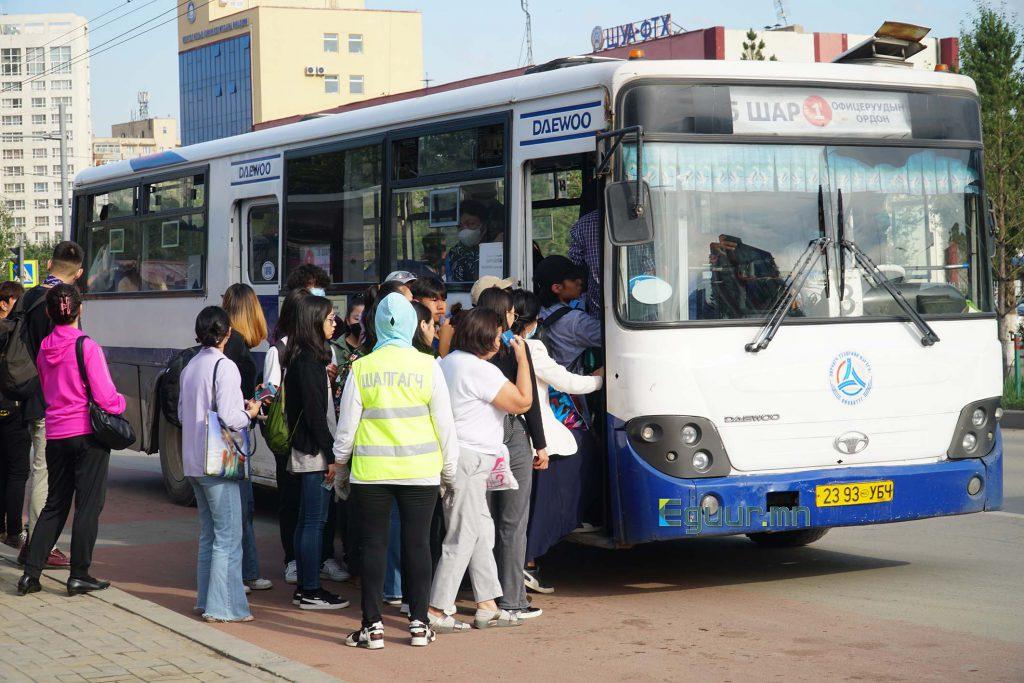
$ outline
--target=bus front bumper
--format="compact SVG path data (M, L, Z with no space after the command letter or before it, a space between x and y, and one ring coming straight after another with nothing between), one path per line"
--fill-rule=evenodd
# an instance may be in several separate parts
M877 524L1000 509L1002 502L1002 437L998 430L994 448L986 457L921 464L840 467L784 473L753 474L701 479L681 479L668 476L647 465L630 447L622 429L613 431L616 450L611 456L612 481L618 482L612 493L613 535L618 544L629 545L648 541L825 527ZM817 486L863 482L893 482L892 500L887 502L818 507L816 499ZM702 513L701 500L713 495L720 507L716 514ZM981 481L981 489L972 495L967 488L975 476ZM788 508L770 511L781 499Z

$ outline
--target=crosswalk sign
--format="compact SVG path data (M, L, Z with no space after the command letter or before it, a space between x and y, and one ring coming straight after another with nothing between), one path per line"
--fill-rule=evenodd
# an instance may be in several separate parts
M22 265L21 270L20 277L16 277L14 271L14 263L8 263L8 279L14 280L18 280L26 287L35 287L38 283L38 260L25 260Z

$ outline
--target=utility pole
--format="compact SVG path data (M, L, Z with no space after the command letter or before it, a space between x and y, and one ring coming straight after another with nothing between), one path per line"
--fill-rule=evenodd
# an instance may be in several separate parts
M69 211L68 184L68 159L67 140L66 117L66 106L63 102L58 105L59 119L60 154L61 178L62 238L67 239L70 234Z

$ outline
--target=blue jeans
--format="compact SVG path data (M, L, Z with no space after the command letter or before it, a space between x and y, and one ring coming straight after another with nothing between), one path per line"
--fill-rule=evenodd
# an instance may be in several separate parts
M242 581L242 513L239 481L207 476L199 477L188 477L196 496L200 527L197 567L197 596L196 607L206 616L226 620L237 620L250 615Z
M294 539L294 546L297 569L297 588L302 591L317 591L320 587L320 579L319 575L323 542L322 538L332 492L323 488L324 472L309 472L300 474L300 504Z
M243 549L242 568L243 579L248 581L260 578L259 559L254 530L254 505L253 486L251 480L247 479L239 482L242 518L242 545Z
M393 504L390 513L390 521L386 571L385 576L384 597L389 599L402 597L401 550L401 526L397 498Z

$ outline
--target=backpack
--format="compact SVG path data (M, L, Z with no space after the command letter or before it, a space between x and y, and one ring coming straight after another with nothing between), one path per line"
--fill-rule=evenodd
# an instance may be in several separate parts
M27 310L23 308L24 298L20 299L0 330L0 336L4 337L0 352L0 393L11 399L26 400L33 396L39 389L38 373L34 358L29 347L27 322L31 313L45 303L45 293L36 299Z
M267 418L260 423L261 432L270 450L277 455L289 454L291 450L292 433L288 425L285 400L284 371L282 368L282 378L278 391L267 410ZM279 361L283 356L285 345L279 341L275 346L278 351Z
M178 407L180 391L180 377L185 367L201 350L202 346L193 346L180 351L168 362L161 386L159 405L167 421L178 428L182 426L178 416Z
M537 333L537 338L545 347L550 355L554 358L554 347L550 339L550 330L553 325L563 317L576 309L566 306L562 306L540 321ZM582 374L582 354L568 364L567 369L574 374Z

